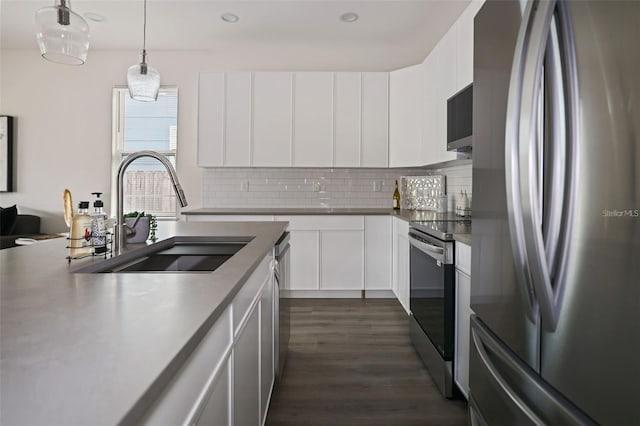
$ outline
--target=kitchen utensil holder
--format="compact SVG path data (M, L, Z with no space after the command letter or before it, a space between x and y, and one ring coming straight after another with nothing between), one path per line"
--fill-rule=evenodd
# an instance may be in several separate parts
M105 234L106 246L106 251L103 253L95 253L93 247L96 247L90 243L91 236L90 235L88 241L86 237L74 238L67 237L66 240L70 242L66 246L67 250L72 249L70 241L85 241L88 243L81 247L72 247L78 249L83 249L88 248L92 251L90 253L74 256L67 255L66 258L70 264L72 260L77 260L86 258L91 257L101 257L105 259L112 257L113 249L113 235L110 231Z
M465 207L457 206L455 212L456 216L463 217L471 217L471 208L467 207Z

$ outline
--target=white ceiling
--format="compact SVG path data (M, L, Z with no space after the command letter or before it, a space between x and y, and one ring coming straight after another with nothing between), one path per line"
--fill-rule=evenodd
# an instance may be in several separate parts
M147 0L147 48L150 52L164 50L205 50L217 55L264 55L265 51L273 50L297 52L305 51L300 60L307 61L317 52L314 63L321 63L324 69L355 69L375 63L378 69L390 70L421 62L469 3L469 0L385 0L325 1L301 0L283 1ZM141 50L143 0L71 0L72 9L83 16L87 13L99 14L105 18L101 23L89 20L91 39L90 50ZM34 15L39 8L53 5L55 0L0 0L0 41L3 49L37 49ZM345 12L357 12L361 18L353 23L344 23L338 17ZM233 24L223 22L219 17L224 13L235 13L241 20Z

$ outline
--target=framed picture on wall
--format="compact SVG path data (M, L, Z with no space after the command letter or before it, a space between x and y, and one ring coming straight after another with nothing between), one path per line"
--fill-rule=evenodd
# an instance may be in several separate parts
M13 192L13 117L9 116L0 116L0 192Z

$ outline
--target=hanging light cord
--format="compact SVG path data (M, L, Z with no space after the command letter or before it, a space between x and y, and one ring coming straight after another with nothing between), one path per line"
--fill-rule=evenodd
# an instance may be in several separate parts
M146 51L146 14L147 16L146 7L147 2L148 1L144 0L143 5L144 16L143 19L143 42L142 61L140 65L140 74L145 75L147 74Z
M147 13L146 8L146 0L144 0L144 4L143 8L144 12L143 25L143 51L146 50L146 17Z

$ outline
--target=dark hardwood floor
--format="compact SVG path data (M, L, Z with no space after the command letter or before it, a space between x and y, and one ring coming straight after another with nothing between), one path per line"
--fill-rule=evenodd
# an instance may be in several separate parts
M407 316L398 301L389 299L291 299L291 339L283 380L274 390L266 423L268 425L368 425L467 425L467 408L465 401L451 401L442 397L411 345L408 329Z

